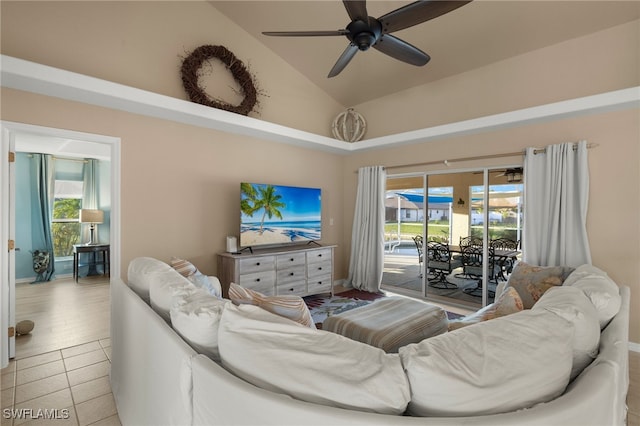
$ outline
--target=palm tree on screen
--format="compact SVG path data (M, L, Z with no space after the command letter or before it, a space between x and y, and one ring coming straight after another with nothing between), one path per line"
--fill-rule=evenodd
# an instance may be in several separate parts
M263 210L259 232L261 236L264 231L264 223L266 218L272 219L274 216L279 219L283 218L280 209L286 207L286 204L281 201L282 196L276 193L275 187L271 185L267 185L263 187L256 187L250 184L244 184L240 186L242 192L246 197L242 199L241 207L243 212L249 216L252 217L255 212Z

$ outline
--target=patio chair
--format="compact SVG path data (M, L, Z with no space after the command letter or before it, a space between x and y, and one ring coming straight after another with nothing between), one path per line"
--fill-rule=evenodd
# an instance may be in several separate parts
M417 235L413 237L412 238L417 248L419 264L420 268L420 272L419 276L422 277L423 273L423 257L424 259L423 252L423 239L422 235Z
M497 262L499 269L498 273L498 277L506 282L506 274L510 274L517 260L517 256L506 257L502 256L498 258ZM517 241L505 238L498 238L490 241L489 245L495 250L510 250L517 251L519 247L519 242Z
M452 273L453 270L463 265L458 259L453 259L448 245L433 241L429 241L427 244L427 258L429 273L433 274L434 278L428 280L429 286L440 289L455 289L459 287L455 284L448 281L447 276Z
M470 278L478 280L476 287L468 288L463 289L463 292L470 295L478 297L482 296L483 283L482 279L483 269L483 248L475 246L469 246L465 247L461 247L463 273ZM496 280L497 265L495 263L494 249L489 246L488 251L489 258L488 273L489 281ZM491 297L495 297L495 292L489 289L487 294Z

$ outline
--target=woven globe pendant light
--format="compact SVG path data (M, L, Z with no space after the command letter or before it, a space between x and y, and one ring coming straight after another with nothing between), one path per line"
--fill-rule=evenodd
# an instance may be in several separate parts
M333 136L337 139L348 142L355 142L361 140L366 131L366 122L363 116L357 112L352 108L348 108L347 110L337 115L332 124L332 130Z

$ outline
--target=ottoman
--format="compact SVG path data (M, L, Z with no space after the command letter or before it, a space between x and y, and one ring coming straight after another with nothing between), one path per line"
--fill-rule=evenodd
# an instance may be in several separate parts
M397 296L380 299L368 305L350 310L327 318L323 323L322 329L380 348L389 353L397 353L399 348L408 344L420 342L426 338L441 334L447 331L448 323L446 312L442 308L418 300Z

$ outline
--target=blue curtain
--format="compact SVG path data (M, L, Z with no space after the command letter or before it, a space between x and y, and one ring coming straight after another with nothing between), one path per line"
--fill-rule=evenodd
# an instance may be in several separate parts
M32 244L35 249L32 253L33 259L34 271L37 274L35 282L52 281L55 270L54 263L54 250L53 237L51 228L53 205L53 201L54 179L51 155L43 154L33 154L31 171L32 175L32 181L35 189L32 193Z

